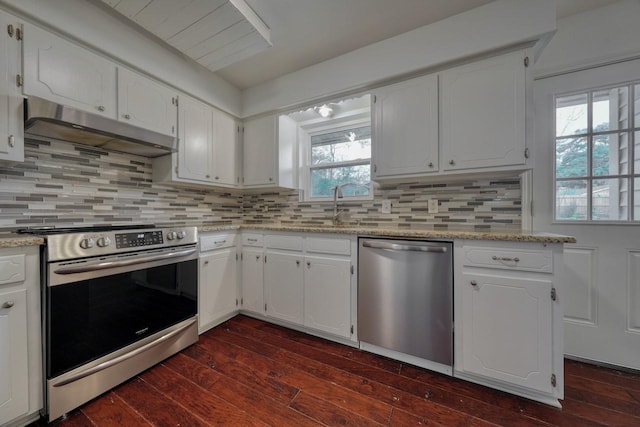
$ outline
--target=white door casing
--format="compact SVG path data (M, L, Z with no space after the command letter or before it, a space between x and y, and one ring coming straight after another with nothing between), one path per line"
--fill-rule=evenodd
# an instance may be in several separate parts
M619 225L586 223L582 224L554 222L553 213L555 152L554 147L554 95L626 83L640 79L640 60L634 60L541 79L534 82L534 104L535 112L533 152L534 156L533 187L533 229L575 236L578 243L565 246L564 306L565 318L565 355L636 369L640 369L640 228L637 224Z

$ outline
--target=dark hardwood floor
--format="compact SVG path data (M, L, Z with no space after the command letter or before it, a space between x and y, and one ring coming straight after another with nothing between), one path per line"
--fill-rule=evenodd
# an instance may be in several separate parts
M213 425L246 426L377 425L406 426L640 426L640 375L622 372L572 361L565 361L566 395L562 410L364 352L244 316L238 316L200 336L198 343L71 413L68 418L58 423L59 427L84 426L200 426Z

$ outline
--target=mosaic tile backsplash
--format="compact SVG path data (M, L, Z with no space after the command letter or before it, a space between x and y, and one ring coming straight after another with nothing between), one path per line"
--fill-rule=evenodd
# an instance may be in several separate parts
M243 195L237 191L186 188L152 183L151 161L146 158L53 140L27 139L25 143L25 162L11 167L0 166L0 229L31 226L150 223L162 226L179 225L229 225L266 223L331 224L333 204L325 202L309 203L299 201L298 191L285 190ZM341 201L342 219L346 225L381 226L427 229L518 231L521 227L521 193L518 175L511 178L472 180L445 184L413 183L379 185L375 187L373 201ZM431 197L439 200L439 214L428 214L428 201ZM382 199L389 199L392 203L392 214L380 214Z
M49 226L53 225L76 226L108 223L117 224L151 223L165 226L180 225L209 225L240 224L242 220L242 199L240 193L182 188L152 183L150 159L133 155L107 151L92 147L57 141L43 141L28 139L25 143L25 161L9 168L0 166L0 227Z

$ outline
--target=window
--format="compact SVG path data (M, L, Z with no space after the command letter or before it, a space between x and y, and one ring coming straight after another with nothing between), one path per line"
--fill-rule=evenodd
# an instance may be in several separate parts
M341 186L344 197L369 196L371 191L370 187L371 169L371 124L364 125L360 125L316 133L310 136L309 189L309 199L314 199L332 197L336 184Z
M559 96L555 100L555 221L625 222L640 221L640 82Z
M286 114L287 122L295 125L300 160L299 177L300 201L332 201L335 187L340 185L343 199L372 200L373 196L371 184L371 156L372 142L371 119L371 95L366 94L319 105Z

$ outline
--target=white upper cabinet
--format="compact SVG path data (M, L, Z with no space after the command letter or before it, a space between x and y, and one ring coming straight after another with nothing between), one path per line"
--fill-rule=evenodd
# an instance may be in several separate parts
M7 28L0 36L0 164L24 161L23 118L22 96L16 79L21 73L21 42L17 33L22 31L22 25L16 19L9 15L0 12L0 28Z
M270 115L243 121L242 164L243 176L242 180L243 187L248 188L275 187L288 188L297 188L297 128L295 122L286 116Z
M211 175L213 150L212 139L212 120L211 107L192 98L182 96L179 102L179 130L178 161L177 174L179 178L198 181L211 182Z
M428 75L377 89L373 93L373 111L374 131L372 161L374 178L426 174L438 171L438 75Z
M246 187L257 186L273 186L277 185L276 179L277 175L277 126L276 128L277 119L275 115L271 115L245 121L243 124L244 129L243 138L243 184Z
M176 104L177 97L176 92L146 77L119 67L118 72L118 120L146 129L163 134L176 136L177 109Z
M464 65L443 71L440 76L441 122L440 136L441 154L441 169L447 171L487 168L521 165L525 164L525 107L526 69L525 65L526 51L517 51Z
M212 175L214 183L234 186L240 183L239 170L239 145L238 140L239 126L234 118L216 109L212 109L213 140Z
M116 65L110 61L59 37L31 25L24 24L24 94L44 98L48 100L112 118L116 118Z

